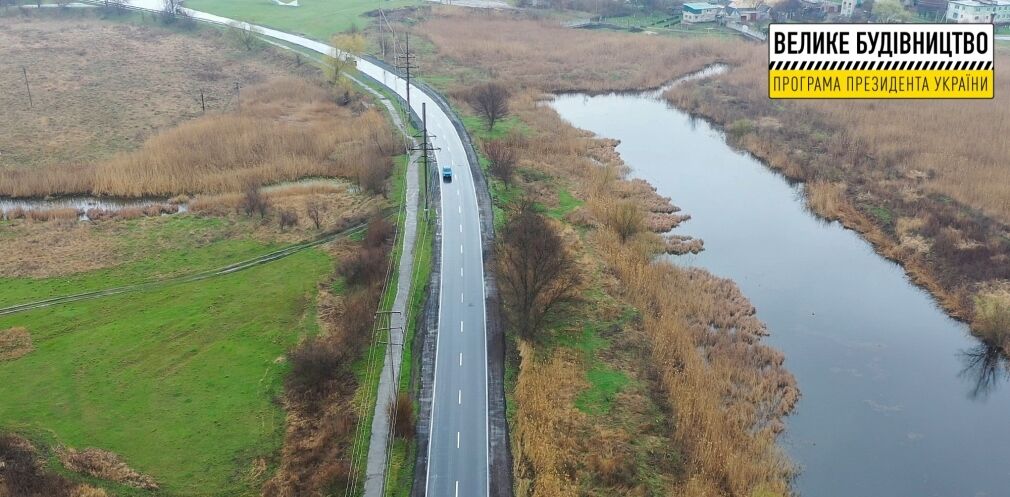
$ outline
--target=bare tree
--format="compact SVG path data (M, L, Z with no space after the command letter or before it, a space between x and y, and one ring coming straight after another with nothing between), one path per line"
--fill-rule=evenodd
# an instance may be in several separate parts
M325 211L325 206L317 199L311 199L306 204L306 210L307 216L313 223L317 230L321 228L322 218Z
M260 48L265 44L260 37L260 31L253 26L238 22L232 22L228 31L229 37L233 40L235 44L243 48L247 51L253 51Z
M468 101L475 111L481 115L487 124L487 129L490 131L499 120L509 114L509 103L510 93L507 88L500 84L491 82L481 85L471 89Z
M501 292L512 323L519 335L525 339L535 339L549 313L560 304L574 300L581 282L574 256L568 251L556 229L545 217L536 212L533 202L524 199L503 227L496 249L496 254Z
M279 226L281 230L289 227L293 227L298 225L298 216L296 212L288 210L285 210L280 212L278 219Z
M124 13L128 4L128 0L105 0L105 6L107 10L118 15Z
M491 140L483 142L483 150L490 163L489 169L492 174L508 186L511 182L518 163L518 150L513 140L508 140L500 139L498 140Z
M266 215L269 211L269 201L260 191L255 185L251 185L246 189L241 206L246 214L250 216L255 213L259 214L261 219L266 217Z

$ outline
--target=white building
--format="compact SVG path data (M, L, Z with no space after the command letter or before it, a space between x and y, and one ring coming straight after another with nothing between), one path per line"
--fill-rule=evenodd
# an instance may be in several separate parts
M723 7L719 5L716 5L704 2L683 3L682 18L683 23L692 23L711 22L716 20L718 14L722 11Z
M842 0L841 5L840 11L840 15L844 17L850 17L853 15L856 4L856 0Z
M949 0L945 17L947 21L957 23L983 23L1006 24L1010 23L1010 0Z

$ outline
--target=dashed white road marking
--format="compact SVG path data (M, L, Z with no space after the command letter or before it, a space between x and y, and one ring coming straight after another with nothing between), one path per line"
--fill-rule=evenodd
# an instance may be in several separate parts
M463 333L464 325L463 326L463 321L461 321L460 324L460 333Z
M463 226L461 223L459 226L459 232L462 233L463 231Z
M462 210L461 206L462 205L458 206L458 211L461 215L462 212Z
M455 481L455 496L458 497L458 481L459 480Z
M460 271L461 278L463 275L463 269L461 266Z
M463 254L463 246L461 243L460 249L460 253Z
M459 431L457 433L457 449L461 448L460 447L460 441L461 435Z
M461 405L461 390L459 390L458 393L458 404Z
M461 351L459 354L459 365L462 366L463 359L463 355Z

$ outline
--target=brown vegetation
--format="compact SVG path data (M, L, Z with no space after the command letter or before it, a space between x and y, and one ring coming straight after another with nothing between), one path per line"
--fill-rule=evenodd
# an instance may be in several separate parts
M509 138L486 141L482 143L482 149L489 162L489 170L493 176L502 182L506 185L511 184L519 159L518 153L519 147L516 137L510 136Z
M222 41L214 29L182 34L154 26L97 20L84 14L67 19L29 12L25 15L0 16L0 104L4 117L0 122L0 169L45 166L67 166L67 175L75 174L75 164L88 164L109 158L115 152L134 148L159 131L200 114L200 90L204 91L209 111L221 111L234 107L234 85L237 80L243 89L267 78L291 73L292 62L267 51L253 56L242 54ZM29 109L20 68L27 68L35 108Z
M406 439L412 439L415 434L416 417L414 412L413 399L409 393L400 391L397 395L395 403L390 403L388 407L389 413L389 417L392 421L394 435Z
M24 327L15 327L4 330L0 330L0 361L7 361L16 359L24 356L31 352L34 348L30 333Z
M398 153L398 143L383 115L375 109L359 111L337 105L327 89L302 79L282 78L244 91L241 112L207 115L161 133L146 142L139 150L121 154L99 164L77 166L72 174L64 167L54 166L33 170L23 169L0 171L0 193L16 196L81 193L123 196L169 196L184 192L215 193L240 191L248 185L260 185L312 176L335 176L356 179L363 188L379 192L391 168L391 156Z
M432 56L422 62L440 74L456 76L451 84L464 86L486 79L492 79L514 88L534 88L546 91L584 90L589 91L631 90L658 87L679 76L698 70L714 61L741 62L736 40L676 40L664 37L565 28L555 20L538 20L521 13L500 13L463 9L436 9L433 14L417 27L417 32L431 40L438 48L438 57Z
M348 285L342 296L331 293L331 281L320 287L318 315L323 331L319 336L306 340L288 355L292 368L286 381L285 404L287 412L287 429L278 472L263 486L264 497L283 497L305 495L318 495L343 490L351 478L351 450L359 411L364 408L354 401L358 386L352 367L369 341L391 247L393 226L382 217L372 217L368 232L360 245L345 241L333 249L342 269L354 255L366 252L376 256L368 261L377 267L381 264L383 270L369 268L369 277Z
M927 288L951 314L980 323L977 295L991 285L1010 279L1010 191L1004 187L1010 180L1010 171L1004 165L1010 145L1006 138L1010 107L1000 104L1010 90L1010 69L998 63L996 101L770 101L767 97L767 56L762 47L740 47L747 58L723 75L674 87L666 96L672 103L724 126L732 143L748 150L792 178L806 181L810 208L828 219L840 219L845 225L861 232L883 255L900 262L917 283ZM1010 61L1003 51L996 58Z
M115 453L95 448L89 448L78 451L72 448L67 448L58 451L58 456L62 464L68 469L72 471L89 475L98 478L124 484L136 488L150 490L157 489L158 485L150 476L142 474L132 469Z
M27 440L12 434L0 433L0 497L107 497L107 493L101 489L73 482L62 476L47 469L44 460L33 445Z

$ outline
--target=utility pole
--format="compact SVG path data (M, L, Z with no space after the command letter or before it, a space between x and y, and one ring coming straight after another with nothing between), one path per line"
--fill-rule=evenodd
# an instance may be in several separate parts
M237 106L238 111L241 112L241 103L240 90L240 86L239 82L236 81L234 85L235 89L236 98Z
M33 109L33 100L31 95L29 81L28 82L26 67L23 65L22 69L28 97L30 106L30 109Z
M409 31L405 35L405 53L396 56L398 63L396 68L405 71L406 89L406 98L408 110L408 114L411 107L410 91L411 69L417 68L413 63L414 55L410 52L409 39Z
M413 151L420 151L423 165L424 175L424 209L427 216L429 202L429 153L438 149L431 145L429 139L432 136L427 133L426 118L426 104L422 101L422 135L415 138L421 139L421 144L410 149Z
M200 100L202 109L202 113L205 113L206 111L205 98L204 91L202 88L200 91Z

